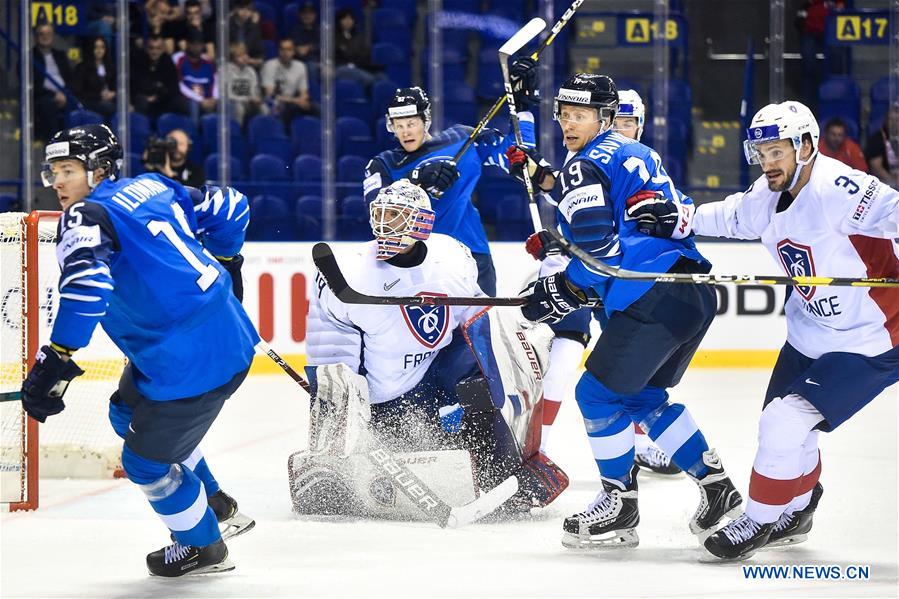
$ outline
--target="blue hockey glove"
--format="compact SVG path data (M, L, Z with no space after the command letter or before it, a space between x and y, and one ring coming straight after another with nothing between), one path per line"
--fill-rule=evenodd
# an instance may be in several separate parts
M216 258L231 277L232 283L232 290L235 297L242 303L244 291L241 270L244 259L241 254L237 254L231 257L222 257L216 256Z
M441 425L443 429L450 433L457 433L461 430L462 418L464 414L464 409L458 402L452 405L440 407L438 411Z
M30 416L43 424L48 416L57 414L64 410L65 405L62 399L70 381L85 372L72 360L64 361L58 352L52 347L45 345L36 353L36 361L22 387L22 399L23 407Z
M564 271L539 279L532 283L524 290L530 294L526 296L529 302L522 307L522 315L530 321L552 324L559 322L565 316L587 303L586 294L570 285Z
M450 161L438 161L421 165L415 168L410 175L409 179L412 183L421 187L431 196L435 198L440 198L446 191L460 176L460 174L454 162Z
M510 82L512 87L516 111L526 110L531 106L539 104L540 100L537 62L531 58L525 57L514 61L510 68Z
M647 190L641 190L626 200L626 220L637 220L637 228L640 233L651 236L676 239L682 239L690 235L694 206L680 203L665 196L659 192Z

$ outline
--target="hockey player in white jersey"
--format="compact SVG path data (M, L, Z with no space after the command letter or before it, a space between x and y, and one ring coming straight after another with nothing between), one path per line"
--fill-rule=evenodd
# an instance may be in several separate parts
M789 289L786 304L787 338L772 373L759 423L759 443L750 479L749 498L743 515L706 540L705 548L720 559L746 558L762 547L804 542L812 526L812 516L822 495L819 432L831 432L899 379L899 289L881 288L796 286ZM764 174L745 191L697 208L694 213L679 211L660 197L631 206L628 216L638 219L643 232L662 237L684 224L700 235L760 240L789 276L899 277L899 194L873 177L818 153L819 126L812 112L799 102L789 101L763 107L752 119L744 145L747 162L760 165Z
M377 503L388 492L365 465L365 459L353 459L355 441L364 439L369 429L397 452L439 452L463 449L471 454L471 461L464 464L470 491L473 466L476 487L487 491L514 473L519 476L520 490L511 502L522 508L549 504L568 484L564 472L524 442L527 423L516 423L513 414L491 399L489 376L468 345L477 346L468 324L479 319L485 311L479 307L351 305L342 303L318 276L317 293L310 306L307 345L310 366L307 370L314 389L309 451L292 455L290 466L291 489L295 508L302 513L331 513L338 502L345 512L395 518L394 501ZM348 259L341 259L344 275L360 292L373 295L417 295L484 296L478 285L478 267L467 247L447 235L431 234L434 216L427 193L403 178L382 190L370 206L371 224L376 240L364 244ZM444 465L448 460L431 453L426 458ZM534 404L525 396L523 403L530 414ZM529 396L539 397L539 386ZM334 412L342 413L335 425ZM449 468L458 470L455 458Z
M550 363L544 382L543 427L541 437L541 451L545 451L551 431L561 405L562 398L566 396L583 358L583 353L589 342L591 315L603 325L607 319L602 309L582 308L550 326L555 334L550 355ZM640 142L645 122L645 106L638 92L634 90L618 90L619 104L613 124L614 131ZM676 475L682 472L671 460L669 456L654 443L635 422L635 463L645 470L659 475ZM538 277L545 277L565 269L570 259L560 254L555 243L544 230L530 236L526 244L527 251L536 259L542 261ZM518 150L518 164L524 163L524 153ZM510 164L517 158L510 155Z

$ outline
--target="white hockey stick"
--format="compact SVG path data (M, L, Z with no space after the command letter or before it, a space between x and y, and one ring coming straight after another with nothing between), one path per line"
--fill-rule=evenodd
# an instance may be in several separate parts
M369 437L372 445L366 452L368 459L389 476L402 493L408 497L422 512L441 527L457 528L473 522L495 510L518 491L518 480L516 476L511 476L491 490L473 501L462 506L452 507L439 498L426 484L374 437ZM311 396L311 388L308 382L288 364L264 341L260 340L256 346L257 351L266 354Z
M534 18L501 46L498 53L510 115L516 145L523 146L523 140L509 72L509 58L522 49L529 42L537 37L546 27L545 21L540 18ZM538 206L534 195L533 184L528 172L526 159L523 176L529 202L530 215L535 232L542 230L543 226L540 219Z

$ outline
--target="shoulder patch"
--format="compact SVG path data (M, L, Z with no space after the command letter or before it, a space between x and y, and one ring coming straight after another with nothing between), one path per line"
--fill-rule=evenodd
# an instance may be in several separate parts
M56 247L56 254L58 262L62 265L66 258L78 249L96 247L100 245L102 241L99 225L91 225L89 226L73 226L65 229Z
M603 187L599 182L574 189L563 197L559 203L558 208L567 221L570 222L574 213L585 208L604 206L605 204Z

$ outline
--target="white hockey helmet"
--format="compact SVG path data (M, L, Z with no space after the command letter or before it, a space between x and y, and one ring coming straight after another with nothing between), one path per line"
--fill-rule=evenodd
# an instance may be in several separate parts
M435 213L432 209L428 195L422 188L405 179L401 179L382 189L370 206L370 224L378 245L377 259L386 260L398 254L417 241L428 239L433 228Z
M797 174L801 167L809 163L817 155L820 132L819 126L811 110L802 103L795 101L787 101L777 104L769 104L758 111L753 118L747 132L747 138L744 142L744 153L748 164L760 164L759 145L785 139L790 140L796 152ZM801 141L805 134L810 134L813 151L807 160L800 160Z
M616 118L634 118L637 122L637 142L641 139L645 122L645 106L638 92L631 89L618 90L619 103Z

